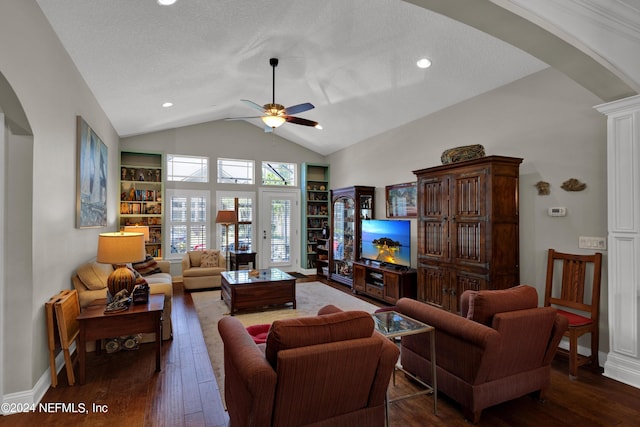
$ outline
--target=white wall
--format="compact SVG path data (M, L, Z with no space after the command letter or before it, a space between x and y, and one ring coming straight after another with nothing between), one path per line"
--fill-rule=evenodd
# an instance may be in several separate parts
M353 185L376 185L376 218L385 218L384 186L416 180L411 171L441 164L440 157L443 150L462 145L483 144L487 155L502 155L524 158L520 171L520 228L521 282L536 286L541 304L544 291L546 267L546 252L548 248L577 253L591 253L578 248L578 236L606 236L606 119L591 107L601 102L598 98L557 71L547 69L503 87L330 155L332 188ZM601 327L600 352L608 350L607 272L603 271L601 298ZM587 183L587 189L581 192L566 192L559 187L570 177ZM566 206L569 214L563 218L547 217L547 207ZM551 195L539 196L534 185L541 180L551 183ZM412 262L415 267L417 244L414 236ZM412 220L413 234L416 237L416 224Z
M37 400L47 387L48 354L44 310L44 303L53 295L71 286L70 277L74 269L82 262L95 256L98 233L106 229L75 229L76 186L76 115L82 115L104 141L109 150L109 176L118 176L118 136L63 48L34 0L3 0L0 10L0 70L20 101L34 136L9 136L10 167L1 166L10 173L6 180L10 190L2 195L7 203L5 244L7 259L5 306L0 314L4 317L4 329L0 335L4 350L3 369L3 399ZM112 180L108 186L109 215L108 224L113 227L116 217L117 189ZM11 200L21 200L32 199L12 205Z

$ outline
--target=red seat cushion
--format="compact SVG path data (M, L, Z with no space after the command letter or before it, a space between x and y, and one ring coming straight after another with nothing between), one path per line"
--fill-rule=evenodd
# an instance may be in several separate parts
M253 340L256 344L261 344L266 342L268 333L271 326L270 324L260 324L254 325L246 327L248 333L252 336Z
M574 313L561 310L558 310L557 313L567 318L569 322L569 326L583 326L592 323L591 319Z

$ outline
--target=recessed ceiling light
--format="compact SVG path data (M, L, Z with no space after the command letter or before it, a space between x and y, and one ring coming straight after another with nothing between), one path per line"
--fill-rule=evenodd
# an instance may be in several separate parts
M173 106L173 103L171 102L164 102L161 107L168 108Z
M157 0L158 4L163 6L167 6L172 5L178 0Z
M424 69L429 68L432 64L430 60L426 58L423 58L417 61L417 66L420 68Z

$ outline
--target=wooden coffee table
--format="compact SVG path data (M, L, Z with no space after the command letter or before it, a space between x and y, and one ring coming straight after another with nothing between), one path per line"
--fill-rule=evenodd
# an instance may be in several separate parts
M149 303L132 305L125 311L105 315L106 300L98 300L93 304L83 309L77 319L79 323L78 349L79 369L79 383L84 384L85 380L86 358L86 342L93 340L97 341L108 338L141 333L156 333L156 373L161 370L162 317L164 306L164 294L159 294L149 295ZM100 347L100 343L96 342L96 352Z
M221 297L230 308L230 312L233 316L236 311L243 309L258 308L270 305L293 303L292 308L296 308L295 284L296 279L292 276L276 268L258 270L258 276L249 275L250 270L227 271L221 273Z

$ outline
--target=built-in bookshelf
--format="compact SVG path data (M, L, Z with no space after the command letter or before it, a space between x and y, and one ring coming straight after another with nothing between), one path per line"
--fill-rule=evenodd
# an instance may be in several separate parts
M329 181L329 166L325 164L319 164L303 163L301 174L302 206L302 260L301 265L303 269L315 269L317 274L328 274L328 251L330 202Z
M122 151L120 155L120 200L119 223L121 231L126 226L137 225L149 227L149 239L146 243L146 253L156 258L162 258L163 254L162 241L162 231L164 207L163 202L164 198L163 171L163 158L161 154L151 153L139 153Z

